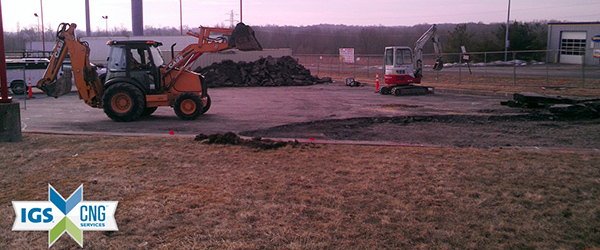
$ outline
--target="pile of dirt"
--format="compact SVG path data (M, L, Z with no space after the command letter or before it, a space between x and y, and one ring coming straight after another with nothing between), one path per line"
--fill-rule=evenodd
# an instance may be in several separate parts
M230 60L224 60L219 63L214 63L211 65L203 68L199 67L194 71L205 76L208 87L237 87L260 86L300 86L313 85L319 83L332 82L331 78L327 77L322 79L311 75L310 70L299 64L297 60L289 56L285 56L280 58L274 58L269 56L266 58L262 58L253 62L245 62L243 61L236 63Z
M240 145L249 147L254 148L258 148L264 150L272 149L276 149L290 145L295 146L300 145L298 141L289 142L275 141L267 139L263 139L259 137L256 137L250 140L246 140L240 137L232 132L228 132L224 134L214 134L210 135L200 134L195 137L194 141L200 141L203 143L210 144L233 145Z
M570 97L551 95L547 95L536 93L531 93L525 92L523 93L515 93L512 100L506 102L502 102L501 104L513 107L535 109L545 110L554 115L560 118L567 119L581 119L600 118L600 98L594 98Z

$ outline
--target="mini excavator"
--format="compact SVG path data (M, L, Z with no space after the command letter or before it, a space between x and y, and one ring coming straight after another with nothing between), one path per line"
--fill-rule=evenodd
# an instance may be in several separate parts
M415 43L414 56L411 48L403 46L389 47L385 48L384 64L385 70L385 85L378 90L383 95L393 94L397 96L404 95L420 95L433 93L433 87L421 86L414 85L421 83L421 79L423 75L423 63L422 58L424 45L430 39L434 46L436 60L433 69L440 70L443 68L442 53L441 45L437 33L437 28L434 23Z

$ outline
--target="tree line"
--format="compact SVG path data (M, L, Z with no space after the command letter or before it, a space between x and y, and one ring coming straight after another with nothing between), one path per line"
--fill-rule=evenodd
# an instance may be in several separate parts
M411 26L355 26L322 24L307 26L279 26L275 25L259 26L253 26L258 40L264 48L291 48L294 54L337 54L339 48L354 48L356 54L382 54L385 46L414 46L414 42L432 25L422 24ZM464 23L462 24L437 24L438 32L445 53L460 53L462 45L470 52L481 52L504 51L506 24L500 23ZM547 38L547 21L525 22L513 21L509 27L509 51L532 50L546 50ZM25 49L27 43L41 40L40 32L33 28L25 28L15 32L5 32L5 51L21 51ZM143 34L155 36L167 35L171 36L180 35L180 29L172 27L166 27L158 28L146 26ZM131 36L131 31L123 27L115 27L108 31L98 29L90 34L94 36ZM48 29L45 33L45 41L51 41L55 39L55 31ZM426 45L424 53L433 53L433 47ZM79 31L78 36L84 35L84 31ZM189 26L184 29L189 31Z
M288 26L260 26L254 28L257 38L265 48L277 48L284 47L291 48L296 54L338 54L338 48L346 47L355 48L355 54L381 54L386 46L414 46L415 41L432 25L426 24L420 24L412 26L357 26L335 25L319 25L298 27ZM466 46L467 51L474 52L504 51L506 24L496 23L489 24L477 23L464 23L462 24L438 24L437 29L445 53L461 53L461 46ZM510 43L509 50L513 51L520 50L541 50L546 49L547 37L547 22L543 21L533 22L516 22L511 23L509 27L509 37ZM433 53L433 47L425 45L425 53Z

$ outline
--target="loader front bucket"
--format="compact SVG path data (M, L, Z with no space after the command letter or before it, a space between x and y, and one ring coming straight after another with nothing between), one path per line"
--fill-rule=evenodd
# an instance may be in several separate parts
M257 40L254 32L251 28L243 23L238 23L233 31L229 40L229 47L236 48L242 51L249 51L262 50L261 46Z

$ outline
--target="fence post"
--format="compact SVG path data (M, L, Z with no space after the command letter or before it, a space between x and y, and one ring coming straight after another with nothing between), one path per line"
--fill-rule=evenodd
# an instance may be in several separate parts
M459 54L459 79L458 84L461 84L462 78L462 58L463 54L461 54L463 53Z
M340 76L341 77L343 78L344 74L343 72L344 68L344 64L343 59L339 58L338 59L338 63L340 63L339 68L340 66L340 72L339 70Z
M355 59L352 65L353 73L353 78L357 79L356 78L356 69L358 65L358 63Z
M484 79L488 80L487 79L487 52L484 52Z
M516 52L513 51L512 53L513 55L513 86L516 86Z
M582 56L582 88L586 87L585 86L585 50L584 53Z
M370 57L368 56L366 56L367 60L367 71L366 75L367 73L366 77L367 79L370 78L370 73L369 75L370 71L369 73L370 69Z
M322 57L319 53L317 60L317 77L319 77L320 73L320 61Z
M549 60L550 62L549 56L549 52L547 49L546 54L546 84L549 85Z
M330 75L329 73L330 77L333 77L333 73L332 75L333 70L332 69L331 56L327 56L329 57L329 67Z

